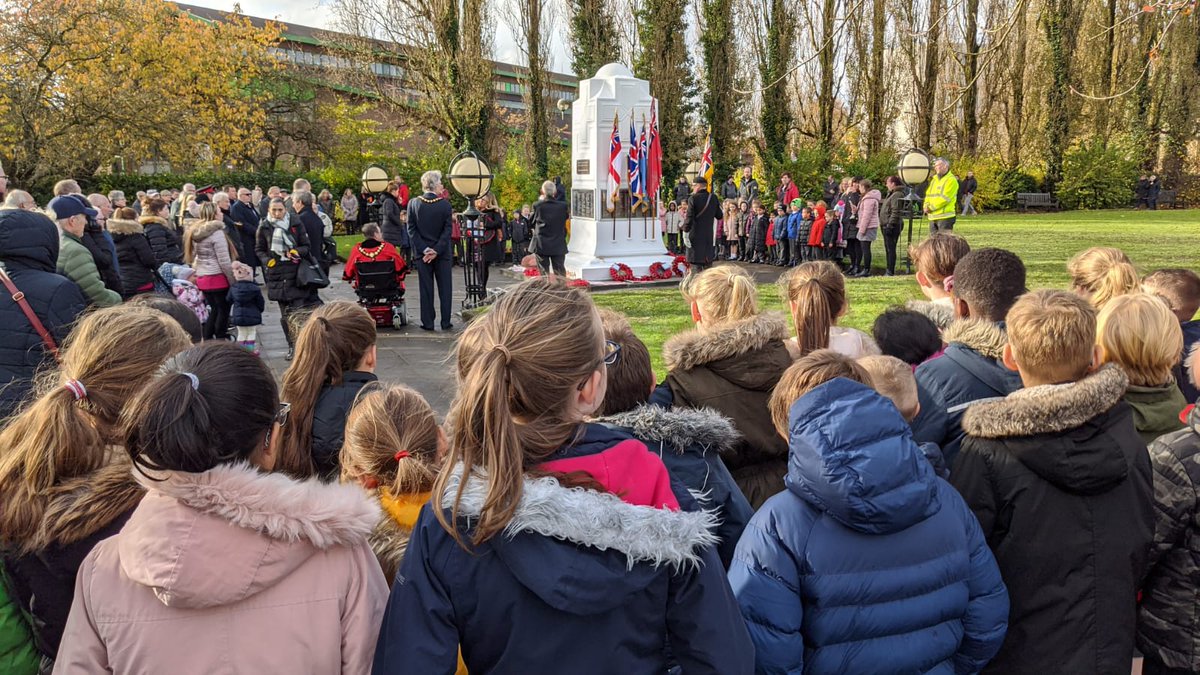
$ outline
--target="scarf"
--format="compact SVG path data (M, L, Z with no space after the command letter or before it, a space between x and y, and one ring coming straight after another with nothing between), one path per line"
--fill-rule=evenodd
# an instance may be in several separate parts
M280 257L286 257L291 249L296 248L289 231L289 216L285 214L283 220L279 221L272 219L268 216L267 220L272 226L271 252Z
M430 499L431 493L427 492L410 495L393 496L388 489L384 488L379 491L381 505L396 524L409 531L413 529L421 509Z

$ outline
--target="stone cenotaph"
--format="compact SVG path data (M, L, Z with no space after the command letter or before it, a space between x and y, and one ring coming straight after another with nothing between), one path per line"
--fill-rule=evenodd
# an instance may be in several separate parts
M627 161L631 115L639 134L645 119L648 133L653 100L647 81L636 78L628 68L618 63L611 63L601 67L594 77L579 82L578 95L572 106L572 178L570 195L571 235L565 265L568 277L595 282L611 281L610 268L619 263L628 265L635 276L647 276L651 265L657 261L669 266L673 258L666 252L656 212L657 204L649 203L631 213ZM608 171L614 114L622 146L616 163L621 182L615 206L608 191Z

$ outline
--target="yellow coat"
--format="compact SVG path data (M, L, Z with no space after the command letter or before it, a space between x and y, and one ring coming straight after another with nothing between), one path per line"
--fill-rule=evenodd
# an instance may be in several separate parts
M931 178L925 194L923 205L927 210L927 216L930 221L945 220L956 216L957 202L957 196L959 187L957 179L952 172L948 171L944 176L938 176L935 172Z

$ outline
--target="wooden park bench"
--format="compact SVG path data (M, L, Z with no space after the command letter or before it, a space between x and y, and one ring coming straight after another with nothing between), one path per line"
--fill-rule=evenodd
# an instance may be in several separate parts
M1016 204L1024 211L1033 208L1060 209L1060 203L1049 193L1016 193Z
M1160 208L1169 205L1172 209L1181 208L1186 208L1185 204L1183 199L1179 197L1177 190L1160 190L1156 205Z

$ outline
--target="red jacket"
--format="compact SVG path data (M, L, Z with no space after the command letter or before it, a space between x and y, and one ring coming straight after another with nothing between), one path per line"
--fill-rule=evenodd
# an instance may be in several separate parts
M823 239L826 222L826 209L823 203L819 202L815 208L815 218L809 233L808 245L812 247L821 247L823 243Z
M343 274L344 280L350 281L354 280L356 267L359 263L368 262L393 261L395 266L397 281L401 282L406 274L406 264L402 256L392 244L371 239L367 239L354 246L346 262Z

